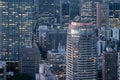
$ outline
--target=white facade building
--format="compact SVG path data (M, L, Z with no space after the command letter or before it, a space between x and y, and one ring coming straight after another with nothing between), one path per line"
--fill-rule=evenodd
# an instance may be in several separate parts
M83 23L75 22L71 22L71 24L69 26L67 37L67 41L66 58L66 80L97 80L97 57L96 46L97 44L96 33L95 26L94 28L93 24L89 23Z

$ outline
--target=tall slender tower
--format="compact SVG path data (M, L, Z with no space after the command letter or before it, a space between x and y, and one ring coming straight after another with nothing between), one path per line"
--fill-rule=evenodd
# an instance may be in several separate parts
M70 19L70 4L69 0L65 1L60 0L60 22L61 26L63 24L69 23Z
M1 59L4 60L11 61L11 60L15 61L13 60L18 60L19 50L22 46L31 46L32 44L32 36L34 18L34 0L0 0L0 51Z
M96 7L97 7L97 15L96 13L97 17L97 21L96 19L98 30L99 28L99 34L101 34L107 38L109 38L109 33L108 35L109 27L109 5L107 4L102 4L98 3Z
M91 23L85 23L75 22L71 22L69 26L67 37L67 48L66 52L67 50L66 57L66 80L97 80L97 61L96 44L96 40L97 42L96 35L96 31L94 25L93 27Z

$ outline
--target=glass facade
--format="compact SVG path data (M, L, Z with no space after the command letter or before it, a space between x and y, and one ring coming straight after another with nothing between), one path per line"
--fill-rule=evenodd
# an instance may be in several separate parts
M34 18L33 19L34 13L34 0L0 0L0 31L1 29L0 37L1 41L0 39L0 44L1 44L0 48L1 52L0 50L2 60L18 60L19 49L23 46L28 46L32 45L32 34Z
M39 5L38 3L39 7L39 20L38 18L39 24L43 24L50 25L53 23L54 23L54 18L55 14L54 16L55 10L55 2L54 4L55 0L39 0Z
M104 35L107 39L109 37L108 33L109 23L109 5L107 4L97 4L97 26L99 29L99 34Z
M119 23L120 19L120 3L110 3L109 6L109 23L111 27L116 27L120 28L120 21Z
M81 20L88 20L94 22L95 25L96 23L96 5L97 3L101 3L103 1L101 0L80 0L80 12Z

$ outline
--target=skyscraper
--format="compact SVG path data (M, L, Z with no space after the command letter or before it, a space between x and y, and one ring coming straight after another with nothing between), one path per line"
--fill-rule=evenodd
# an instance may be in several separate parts
M40 61L39 56L40 58L39 53L39 49L35 46L31 47L25 47L21 48L19 52L20 52L19 58L19 62L20 72L23 73L27 74L33 78L32 80L37 80L35 79L35 75L38 71L39 65L39 59Z
M113 51L114 50L110 51L111 50L104 52L103 55L102 63L103 65L102 64L103 70L102 69L103 76L103 80L117 80L118 77L117 72L118 72L117 69L117 59L118 61L117 56L117 52Z
M60 3L60 24L64 24L69 23L70 19L70 2L69 1L65 2L61 0Z
M73 19L74 17L79 15L80 14L79 9L80 11L80 7L79 3L80 5L80 0L69 0L70 2L70 19Z
M52 50L52 49L56 50L60 49L58 47L60 43L62 46L66 46L66 42L67 30L61 29L53 29L48 31L47 30L46 36L47 40L46 38L47 45L46 45L48 50Z
M18 60L18 54L19 54L18 50L23 46L30 46L32 43L32 35L34 18L34 0L0 0L0 52L2 60Z
M102 4L98 3L96 7L97 7L97 14L96 12L97 16L97 20L96 23L97 21L97 26L99 30L99 36L101 34L106 37L108 37L107 33L109 26L109 5L107 4Z
M109 25L112 27L120 27L120 2L118 3L109 3Z
M87 20L92 21L95 25L96 23L96 5L97 3L101 3L103 1L101 0L80 0L80 12L81 20Z
M39 10L39 15L38 13L39 17L38 18L39 24L43 24L50 25L53 23L54 23L55 9L55 2L54 4L55 0L39 0L38 4Z
M99 28L103 27L107 28L109 25L109 5L107 4L102 4L98 3L97 6L97 27Z
M66 80L97 80L97 60L96 43L97 39L96 38L96 32L95 27L90 23L88 23L84 22L86 23L75 22L71 22L68 30L67 39L67 47L66 52L67 50L66 57Z

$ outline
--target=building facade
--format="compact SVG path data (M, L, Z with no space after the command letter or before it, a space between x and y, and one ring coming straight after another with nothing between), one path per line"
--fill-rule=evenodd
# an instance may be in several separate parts
M105 37L105 38L108 37L108 33L109 29L108 26L109 28L109 5L107 4L101 4L99 3L96 5L97 9L97 26L99 31L98 35L99 33L99 37L101 35Z
M30 46L32 43L32 37L34 17L34 0L16 0L18 1L14 0L0 0L0 18L1 16L0 21L0 45L1 43L0 48L1 59L4 60L18 60L18 54L19 54L18 50L23 46Z
M70 19L71 21L74 17L79 15L80 14L79 10L80 12L80 7L79 3L80 5L80 0L76 0L72 1L74 0L69 0L70 2Z
M60 43L62 46L66 46L66 40L67 34L67 30L61 29L49 29L51 30L47 31L46 36L46 41L47 49L50 50L55 49L53 50L58 50L58 47Z
M71 23L68 30L67 36L67 40L66 57L66 79L69 80L97 80L97 56L96 47L97 43L95 28L93 25L94 24L88 23L72 22Z
M112 51L113 52L104 52L103 55L103 60L102 61L103 65L102 63L103 67L102 65L103 69L102 71L103 75L103 80L117 80L118 77L117 72L118 74L117 69L117 53Z
M45 25L52 25L52 23L54 23L55 9L55 0L38 0L38 7L39 11L38 16L38 20L39 24L43 24L42 25L44 24Z
M60 22L61 26L63 24L69 23L70 19L70 2L69 1L65 2L64 1L60 1Z
M115 3L109 3L109 25L112 27L116 27L120 28L119 24L120 26L120 2L115 2L117 3L113 2Z
M32 77L33 79L31 80L35 80L35 74L39 71L38 67L39 69L39 62L40 54L39 56L40 53L37 47L33 46L35 47L24 47L20 49L19 62L20 72L23 73L24 73Z
M97 3L101 3L103 1L101 0L79 0L80 2L80 14L81 20L87 20L92 21L95 25L96 23L96 16L97 18L96 13L96 5Z

